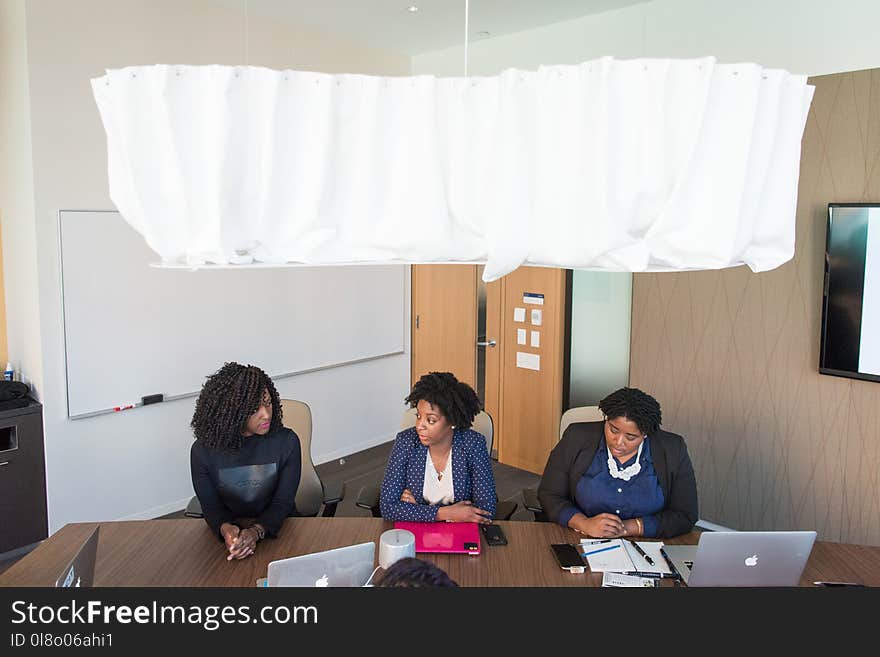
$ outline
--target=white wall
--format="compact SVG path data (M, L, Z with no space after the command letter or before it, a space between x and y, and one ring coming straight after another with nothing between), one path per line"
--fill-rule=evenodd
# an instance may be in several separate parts
M24 0L0 1L0 216L3 233L3 260L6 302L8 354L18 377L23 374L23 380L41 388L41 366L36 233L34 222L34 192L30 106L28 89L26 27Z
M40 346L31 348L42 355L42 380L38 390L44 404L50 531L74 521L151 517L182 508L192 493L187 454L193 437L188 427L195 399L178 400L122 413L72 421L66 419L64 362L56 215L59 209L114 209L108 195L105 137L88 81L108 68L155 63L266 65L271 67L384 74L408 74L409 58L359 47L250 16L247 44L242 15L201 0L30 0L26 3L35 204L27 221L36 226L39 320L42 327ZM409 382L409 339L407 335L407 354L278 381L279 393L309 401L315 415L313 455L317 464L389 440L398 423ZM10 329L21 331L12 315L21 303L10 304ZM17 288L17 278L7 275L8 288ZM8 259L8 274L15 268L15 256ZM34 293L33 285L21 294Z
M507 68L534 69L543 64L573 64L608 55L623 59L639 57L683 58L713 55L723 62L749 61L795 73L814 75L880 67L880 49L876 44L876 25L880 24L880 0L657 0L515 34L480 40L469 44L468 67L469 75L493 75ZM612 390L628 382L632 275L575 272L572 304L571 405L590 405ZM463 46L459 46L413 57L413 74L461 75L463 71Z
M816 75L873 68L880 64L880 51L876 44L876 27L880 21L880 3L875 0L657 0L521 33L473 42L469 48L469 73L482 75L493 74L510 67L534 68L539 64L573 64L604 55L626 58L647 56L681 58L713 55L723 62L748 61L801 74ZM463 68L461 47L420 55L413 58L413 72L460 76Z
M246 40L242 15L218 7L205 0L1 0L0 5L0 134L2 141L0 188L10 357L32 382L44 404L50 525L52 531L71 521L152 516L180 508L191 493L187 456L192 399L74 422L66 419L56 215L58 209L113 209L107 193L105 139L88 81L108 68L150 63L249 64L340 72L408 74L411 66L406 58L349 44L251 16ZM490 74L512 66L532 68L542 63L573 63L602 55L683 57L713 54L723 61L747 60L800 73L819 74L879 66L873 30L880 21L880 1L789 0L723 2L719 0L659 0L515 35L471 43L471 74ZM408 385L408 346L406 355L280 381L280 392L312 402L316 432L315 461L325 461L386 440L398 420ZM462 71L460 47L414 58L414 72L458 75Z

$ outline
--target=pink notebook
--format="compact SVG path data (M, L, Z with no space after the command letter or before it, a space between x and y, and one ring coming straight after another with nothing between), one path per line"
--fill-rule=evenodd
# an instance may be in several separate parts
M461 553L473 555L480 555L481 547L478 523L440 522L414 522L398 521L393 524L396 529L403 529L412 532L415 536L415 548L417 553Z

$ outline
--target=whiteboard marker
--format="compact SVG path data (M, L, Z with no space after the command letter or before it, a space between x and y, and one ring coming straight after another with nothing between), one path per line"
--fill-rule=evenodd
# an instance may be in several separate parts
M114 411L116 412L131 409L135 407L135 404L128 404L126 405L114 407Z

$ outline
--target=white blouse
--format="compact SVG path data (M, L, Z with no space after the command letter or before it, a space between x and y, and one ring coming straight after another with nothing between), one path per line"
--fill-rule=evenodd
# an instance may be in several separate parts
M433 505L438 504L443 505L447 505L452 503L454 499L454 490L452 470L452 452L450 451L446 464L439 477L429 452L426 457L426 464L423 488L423 498L429 504Z

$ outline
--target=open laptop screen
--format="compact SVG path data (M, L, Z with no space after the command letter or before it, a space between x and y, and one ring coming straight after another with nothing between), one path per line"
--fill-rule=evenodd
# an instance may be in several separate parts
M374 569L375 551L375 543L368 542L274 561L268 565L266 586L273 587L361 587L368 581Z
M816 531L737 531L731 532L704 532L701 536L698 546L666 546L665 550L689 587L710 586L745 587L797 586L811 552L816 536Z
M55 584L56 587L91 587L93 584L98 538L100 526L97 526L80 547L74 556L58 577Z

